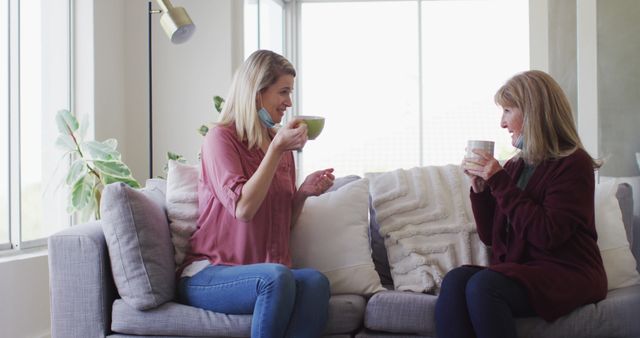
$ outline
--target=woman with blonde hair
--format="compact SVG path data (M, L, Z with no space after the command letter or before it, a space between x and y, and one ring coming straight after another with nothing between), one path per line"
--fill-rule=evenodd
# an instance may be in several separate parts
M268 50L260 50L253 53L236 72L219 122L204 138L201 153L201 173L198 186L199 214L196 230L190 240L190 248L179 271L178 294L182 303L221 313L234 314L252 314L251 337L321 337L328 317L329 282L326 277L315 269L292 269L289 248L290 232L300 213L306 198L324 193L334 182L333 169L318 170L307 177L300 187L296 188L295 166L292 151L303 148L307 140L307 126L295 119L276 129L286 111L292 104L291 97L296 73L292 65L282 56Z
M515 318L537 315L548 321L552 321L583 305L600 301L606 296L607 281L597 242L597 235L594 222L594 170L601 165L584 150L578 136L568 100L558 83L546 73L534 70L517 74L507 81L496 93L494 101L503 108L501 127L510 131L513 146L522 150L502 167L490 153L480 150L473 150L480 158L464 158L463 167L471 182L470 197L479 237L492 251L489 267L464 266L451 270L444 278L436 307L436 328L438 338L459 337L517 337Z

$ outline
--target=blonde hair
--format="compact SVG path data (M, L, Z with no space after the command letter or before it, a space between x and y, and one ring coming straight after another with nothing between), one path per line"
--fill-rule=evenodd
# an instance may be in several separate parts
M524 147L519 154L527 163L535 165L549 159L556 159L568 156L578 149L584 149L577 132L569 101L558 83L548 74L542 71L532 70L517 74L510 79L496 92L494 99L497 104L503 107L515 107L521 110L523 114L523 129L522 134L524 143ZM599 168L602 162L592 158L594 168Z
M228 125L235 122L237 137L242 140L246 140L250 149L268 141L268 131L261 123L257 113L259 109L257 99L259 93L277 81L280 76L286 74L296 76L295 69L287 59L280 55L268 50L258 50L250 55L236 72L223 107L218 125Z

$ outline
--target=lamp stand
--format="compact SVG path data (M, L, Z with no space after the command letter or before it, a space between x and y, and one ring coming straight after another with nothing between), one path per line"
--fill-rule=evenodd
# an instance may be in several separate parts
M148 72L148 110L148 118L149 122L148 126L149 140L149 178L153 178L153 104L152 97L153 93L152 88L152 15L161 12L158 10L152 10L152 0L148 0L148 5Z

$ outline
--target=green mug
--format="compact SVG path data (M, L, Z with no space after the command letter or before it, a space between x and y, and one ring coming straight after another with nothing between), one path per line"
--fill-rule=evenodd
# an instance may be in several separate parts
M300 115L296 117L302 120L306 124L308 129L307 134L309 140L313 140L317 138L322 131L325 123L325 118L318 116L310 116Z

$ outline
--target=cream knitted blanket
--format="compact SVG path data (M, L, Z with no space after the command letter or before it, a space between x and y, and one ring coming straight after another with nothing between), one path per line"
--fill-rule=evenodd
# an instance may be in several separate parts
M438 293L443 277L449 270L464 264L488 265L488 251L478 237L469 199L469 184L466 177L458 165L419 167L407 170L401 169L384 173L374 173L364 175L370 179L370 191L377 221L380 225L380 234L384 237L395 289L422 292Z

